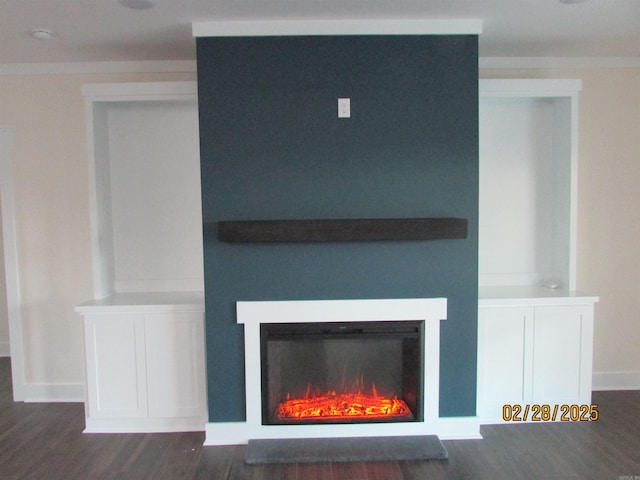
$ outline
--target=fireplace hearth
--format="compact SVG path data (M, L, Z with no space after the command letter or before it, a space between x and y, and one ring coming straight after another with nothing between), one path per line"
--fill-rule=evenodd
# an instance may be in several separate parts
M380 322L349 322L262 324L260 330L262 413L262 424L267 425L340 424L420 421L423 417L423 359L424 321L384 321Z

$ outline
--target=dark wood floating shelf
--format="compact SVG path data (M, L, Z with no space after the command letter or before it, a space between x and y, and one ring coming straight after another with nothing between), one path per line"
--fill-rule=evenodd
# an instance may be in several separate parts
M218 237L220 241L236 243L280 242L338 242L361 241L411 241L467 238L467 219L457 218L395 218L391 219L349 219L327 220L267 220L245 221L218 221Z

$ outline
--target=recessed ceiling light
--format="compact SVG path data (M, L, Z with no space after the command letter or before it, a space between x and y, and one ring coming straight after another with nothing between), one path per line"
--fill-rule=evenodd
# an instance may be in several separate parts
M149 9L153 6L153 0L119 0L120 4L128 8L140 10Z
M41 28L37 28L32 30L31 34L35 39L43 41L48 41L53 39L54 35L53 31L52 31L48 29Z

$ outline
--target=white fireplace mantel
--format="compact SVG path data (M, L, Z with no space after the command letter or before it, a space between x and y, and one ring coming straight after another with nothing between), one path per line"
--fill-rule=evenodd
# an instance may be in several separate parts
M437 434L442 438L480 438L478 421L476 417L439 418L440 322L447 318L447 298L417 298L409 299L334 300L289 301L259 301L237 302L237 322L244 325L245 341L246 422L207 423L205 445L222 445L245 444L251 439L388 436ZM424 397L424 420L416 422L344 424L284 425L263 425L261 418L261 400L260 325L267 323L306 323L374 321L405 321L410 320L425 320Z

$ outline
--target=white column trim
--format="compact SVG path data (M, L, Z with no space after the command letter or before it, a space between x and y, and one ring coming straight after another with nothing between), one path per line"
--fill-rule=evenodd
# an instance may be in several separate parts
M13 171L11 157L11 153L13 145L13 128L0 125L0 192L1 218L3 229L3 237L7 302L11 355L13 397L15 401L23 401L25 397L24 389L25 385L24 370L22 317L19 278L19 271L17 233L15 217L13 181Z

